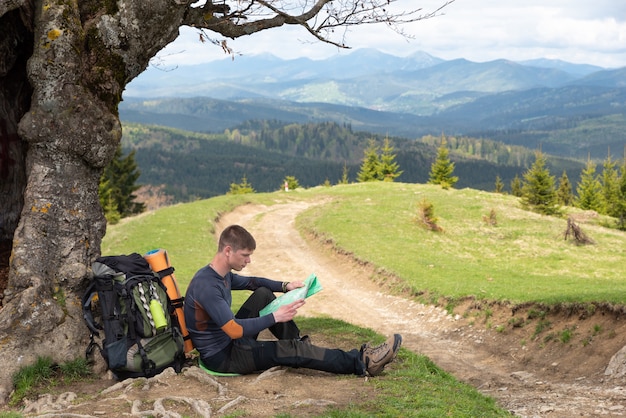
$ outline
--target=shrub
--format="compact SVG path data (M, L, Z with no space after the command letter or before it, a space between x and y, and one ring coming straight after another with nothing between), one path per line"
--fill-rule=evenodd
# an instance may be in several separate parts
M429 202L424 198L418 205L418 212L416 222L425 229L438 232L443 229L437 224L438 220L434 215L434 209L433 204Z

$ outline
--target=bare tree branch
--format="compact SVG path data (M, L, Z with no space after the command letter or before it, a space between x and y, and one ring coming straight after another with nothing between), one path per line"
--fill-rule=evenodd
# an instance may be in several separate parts
M454 2L454 0L443 0L442 4L433 11L423 12L421 8L397 11L400 0L304 0L299 3L287 0L241 0L221 3L217 4L210 0L201 6L189 9L183 23L190 26L209 30L233 39L267 29L288 25L297 25L302 27L319 40L343 48L348 48L344 41L345 34L336 35L335 29L368 24L385 24L402 36L410 37L403 32L401 25L431 18L440 15L443 8ZM341 41L332 38L341 36Z

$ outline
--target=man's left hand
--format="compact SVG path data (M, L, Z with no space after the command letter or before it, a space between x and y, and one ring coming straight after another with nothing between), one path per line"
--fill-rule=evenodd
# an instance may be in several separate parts
M290 283L286 286L287 291L289 291L293 290L297 288L303 287L305 285L304 282L300 281L296 281L292 282L288 282Z

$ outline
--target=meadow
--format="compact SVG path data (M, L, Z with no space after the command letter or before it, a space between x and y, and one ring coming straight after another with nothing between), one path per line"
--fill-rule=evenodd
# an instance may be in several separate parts
M136 252L142 254L156 248L166 248L175 267L179 286L184 290L195 271L208 262L216 249L214 224L221 214L245 203L271 204L302 199L328 201L301 214L296 224L303 233L310 233L361 260L371 263L379 269L395 276L414 294L427 293L452 299L471 296L479 299L509 301L513 303L536 302L549 304L578 302L582 303L605 302L618 305L626 303L626 282L623 278L623 268L626 257L626 233L606 226L611 220L568 207L564 217L544 216L522 209L517 197L470 189L444 190L434 185L374 182L301 189L295 191L221 196L205 200L171 206L130 218L108 228L102 244L102 255ZM422 228L417 221L419 204L425 200L431 203L441 231L435 232ZM590 245L579 245L563 238L568 224L565 216L572 216L587 236L595 242Z

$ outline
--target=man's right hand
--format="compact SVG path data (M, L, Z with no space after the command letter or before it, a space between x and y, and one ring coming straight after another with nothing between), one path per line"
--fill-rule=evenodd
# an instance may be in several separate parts
M273 313L276 323L287 322L293 319L297 313L297 310L305 304L305 299L299 299L289 304L284 305L279 308Z

